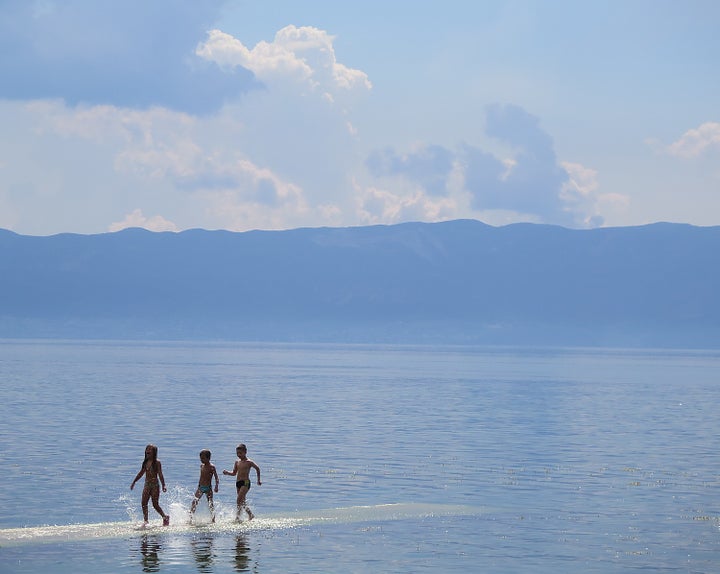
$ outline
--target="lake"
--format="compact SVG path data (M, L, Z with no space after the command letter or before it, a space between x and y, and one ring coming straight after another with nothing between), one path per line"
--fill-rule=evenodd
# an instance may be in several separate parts
M0 340L0 459L7 480L0 492L0 572L521 572L711 572L720 566L718 455L715 447L720 399L720 351L469 347L25 340ZM157 444L168 488L159 501L172 518L165 530L151 506L149 530L139 530L142 483L130 491L147 443ZM262 470L262 486L253 483L247 499L257 519L234 525L235 485L221 470L232 468L240 441ZM200 501L197 524L187 526L187 510L198 482L201 449L209 449L220 476L216 525L209 524L205 500Z

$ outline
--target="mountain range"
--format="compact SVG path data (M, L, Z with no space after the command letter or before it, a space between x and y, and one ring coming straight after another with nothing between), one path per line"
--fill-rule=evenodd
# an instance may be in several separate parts
M158 233L136 228L94 235L27 236L0 229L0 338L180 339L433 344L545 345L720 348L720 272L717 261L720 250L720 227L699 227L683 224L659 223L643 226L577 230L539 224L517 224L495 227L471 219L437 223L407 223L385 226L237 232L197 230Z

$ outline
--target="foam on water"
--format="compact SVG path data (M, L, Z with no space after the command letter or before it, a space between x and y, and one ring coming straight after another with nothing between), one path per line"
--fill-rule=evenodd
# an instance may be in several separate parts
M43 526L0 529L0 547L80 541L95 539L126 538L141 536L148 533L168 535L202 531L206 532L233 533L255 530L281 530L317 524L344 524L364 522L380 522L410 519L419 519L443 516L478 516L487 510L477 507L458 505L407 503L372 505L305 511L299 511L258 517L251 521L237 522L222 518L215 523L197 521L193 524L180 520L171 521L171 526L164 528L159 520L150 522L146 527L135 521ZM171 512L171 517L175 519L175 513Z

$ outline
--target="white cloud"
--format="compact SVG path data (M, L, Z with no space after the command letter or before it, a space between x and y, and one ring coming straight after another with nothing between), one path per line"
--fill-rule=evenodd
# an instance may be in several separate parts
M234 186L206 186L198 188L197 192L204 200L208 217L219 227L236 231L255 229L285 229L294 227L347 224L347 210L337 204L311 203L302 188L281 178L266 168L259 168L247 160L240 160L231 168L225 166L225 172L218 177L218 181L234 181Z
M114 164L117 172L134 175L153 180L169 180L176 184L184 179L197 177L201 167L203 151L194 141L187 137L173 141L167 138L154 137L149 141L135 142L116 155Z
M330 102L334 101L333 95L341 90L352 90L356 88L368 90L372 87L367 75L362 71L345 66L337 61L333 44L334 38L325 31L312 27L298 27L290 25L277 32L273 42L260 42L250 50L234 37L219 30L209 31L207 41L198 46L196 54L204 59L213 61L221 66L234 68L240 66L249 69L262 81L269 84L290 78L321 91L323 96Z
M430 196L420 189L403 193L403 191L395 189L391 190L371 186L366 188L356 190L356 202L358 216L362 224L391 224L406 221L437 221L451 219L457 216L457 204L454 198L447 197L439 198Z
M599 225L607 212L627 206L627 197L600 193L597 173L580 165L558 161L551 135L542 128L540 120L517 105L493 105L486 107L486 136L507 147L513 157L503 159L472 144L427 143L395 146L394 137L365 134L369 119L357 105L373 90L367 74L338 62L332 34L318 28L286 26L270 40L248 48L238 39L216 28L195 38L190 55L198 62L228 76L243 71L254 74L253 87L239 98L229 98L211 114L196 115L190 110L157 105L140 109L114 104L69 104L60 99L16 103L30 120L13 132L31 134L24 151L8 144L4 172L14 172L5 180L27 206L47 197L43 226L53 219L61 230L75 228L59 219L71 220L71 213L88 213L85 224L117 229L133 225L161 229L200 227L239 230L304 226L392 223L408 220L432 221L494 214L495 220L529 220L575 226ZM18 226L39 225L27 207L16 209ZM706 123L696 140L710 141ZM368 152L369 141L377 141L381 151ZM32 171L32 165L44 165L42 170ZM8 108L4 122L14 114Z
M286 47L275 43L259 42L252 50L247 48L242 42L229 34L216 29L208 32L208 40L197 47L196 54L206 60L213 61L224 68L233 68L241 66L251 70L260 80L267 81L279 76L293 76L303 81L307 80L312 77L313 72L310 66Z
M203 207L194 214L195 220L190 226L203 226L241 230L260 227L283 228L283 218L302 226L303 218L315 213L318 218L325 214L338 216L332 206L323 205L314 210L309 207L301 187L279 176L271 168L259 166L245 156L242 150L222 145L222 140L233 135L240 127L221 116L218 120L202 119L160 108L142 112L106 106L68 108L59 102L37 102L29 106L38 117L38 130L106 145L115 156L111 162L116 177L132 179L148 190L144 197L151 198L154 188L170 186L176 198L175 205L189 202L190 195ZM159 230L176 229L174 223L167 224L156 218L145 218L138 207L121 221L110 224L111 231L134 226Z
M168 231L178 232L178 227L170 221L159 215L148 217L144 216L141 209L135 209L134 211L126 215L125 219L119 222L113 223L109 226L108 231L114 232L133 227L144 228L148 230L157 232Z
M350 68L338 62L333 45L334 37L317 28L288 26L277 32L272 42L258 42L252 50L235 38L219 30L210 31L206 41L198 46L196 54L229 70L237 66L251 70L264 85L264 89L254 91L241 101L226 107L221 116L233 118L242 125L234 142L254 164L272 169L283 181L290 182L304 190L308 216L313 218L304 224L317 225L342 222L337 215L339 210L347 215L352 201L351 177L361 168L362 158L358 156L358 129L351 116L359 98L365 97L371 88L367 75L362 71ZM333 221L325 221L329 215Z
M129 145L139 142L151 143L157 138L157 134L167 134L174 137L195 127L200 121L190 115L159 107L143 110L136 110L107 105L67 107L60 101L33 101L26 104L26 108L35 118L36 124L34 129L36 133L55 133L68 138L80 138L100 144L105 144L117 142Z
M60 98L19 103L30 123L19 127L35 135L29 154L13 148L5 163L17 167L21 156L27 166L42 161L46 169L35 172L13 168L15 181L29 190L24 197L53 194L53 200L64 209L46 213L46 220L55 220L52 229L76 229L60 220L83 210L103 229L148 224L142 213L161 213L181 229L192 227L243 229L327 225L352 225L358 223L352 181L363 169L357 129L352 117L356 96L365 96L372 87L365 73L338 63L333 46L334 37L317 28L288 26L277 33L273 42L261 42L250 51L228 34L215 30L197 48L195 58L232 76L237 68L251 69L265 85L225 104L212 115L196 115L159 106L140 109L108 104L69 104ZM54 174L47 157L42 157L42 149L58 149L53 155ZM38 219L26 214L16 225L37 225Z
M567 201L572 201L572 197L588 197L600 187L597 179L598 173L597 171L577 163L567 162L560 162L567 173L569 177L564 186L562 192Z
M609 215L616 215L627 208L629 201L629 197L615 193L599 193L598 171L588 168L578 163L568 162L559 163L567 173L568 177L560 192L560 197L564 204L564 209L569 213L573 214L576 222L586 227L602 226Z
M688 130L676 141L667 147L666 151L671 155L683 158L694 158L713 148L720 149L720 123L716 122L705 122L697 128Z

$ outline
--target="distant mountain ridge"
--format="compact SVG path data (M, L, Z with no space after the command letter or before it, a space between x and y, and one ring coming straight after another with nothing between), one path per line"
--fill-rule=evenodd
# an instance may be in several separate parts
M578 230L524 223L496 228L471 219L438 223L408 223L386 226L236 232L195 230L158 233L137 229L94 235L61 234L47 237L25 236L0 229L0 337L44 337L184 339L486 344L720 347L720 272L716 261L720 248L720 228L664 223L635 227Z

